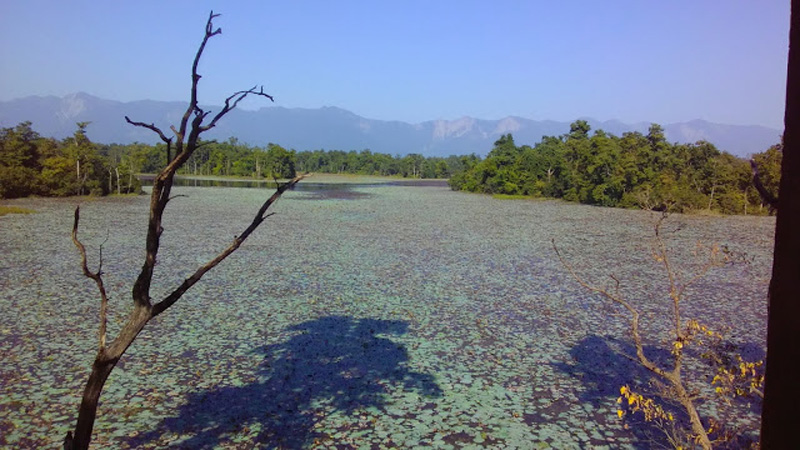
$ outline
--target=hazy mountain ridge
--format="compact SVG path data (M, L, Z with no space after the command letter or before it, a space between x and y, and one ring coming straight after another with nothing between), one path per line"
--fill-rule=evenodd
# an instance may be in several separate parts
M313 109L272 106L253 111L235 110L204 136L222 140L234 136L241 142L261 146L271 142L299 150L326 149L356 150L369 149L375 152L395 154L419 153L429 156L476 153L484 156L502 134L513 133L517 145L533 145L546 135L557 136L568 132L570 123L548 120L534 120L513 116L497 120L489 120L466 117L453 120L433 120L415 124L403 122L368 119L338 107L326 107ZM171 124L177 124L185 110L185 103L144 100L127 102L102 99L82 92L59 98L32 96L0 103L0 127L11 127L25 120L33 122L33 129L45 136L63 138L74 133L76 122L91 121L87 134L94 142L103 143L158 142L157 136L148 130L126 124L124 117L157 125L167 132ZM697 119L686 122L663 124L668 141L686 143L707 140L722 150L741 156L763 151L780 140L781 130L760 126L724 125ZM629 124L614 120L602 122L584 117L594 130L600 129L616 135L629 131L647 132L650 123L645 121ZM205 110L218 111L220 106L203 106Z

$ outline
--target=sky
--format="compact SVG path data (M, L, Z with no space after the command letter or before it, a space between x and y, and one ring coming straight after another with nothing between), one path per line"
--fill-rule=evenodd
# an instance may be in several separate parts
M32 95L63 95L80 92L118 101L153 100L188 101L191 65L211 9L222 14L213 23L224 31L210 41L201 60L200 104L219 105L234 91L260 85L275 98L275 105L291 108L341 107L369 119L396 120L414 123L467 116L491 120L513 115L538 120L570 121L582 117L631 123L645 121L664 124L699 119L728 124L783 127L790 1L786 0L562 1L457 0L305 1L229 1L181 0L133 2L2 0L0 8L0 102ZM263 98L242 105L246 110L272 105Z

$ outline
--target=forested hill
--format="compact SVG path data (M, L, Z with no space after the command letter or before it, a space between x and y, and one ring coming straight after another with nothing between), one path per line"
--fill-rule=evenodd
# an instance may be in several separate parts
M546 136L558 136L569 132L569 122L508 117L498 120L486 120L468 117L451 120L433 120L415 124L398 121L372 120L336 107L314 109L286 108L275 106L253 111L235 110L221 123L207 134L207 138L222 141L235 135L240 142L253 146L264 146L270 141L299 151L321 149L369 150L373 152L404 155L415 153L427 156L442 156L474 153L483 157L501 135L512 133L518 141L533 145ZM187 106L180 102L137 101L126 103L98 98L87 94L80 93L61 97L29 97L0 103L0 127L10 127L28 120L42 136L62 139L71 136L76 122L92 122L86 133L93 142L108 144L157 143L157 136L145 129L129 126L124 119L126 115L135 120L146 120L167 129L181 117ZM703 140L713 143L718 148L739 156L744 156L761 151L775 142L781 134L780 130L759 126L724 125L699 120L664 125L664 135L669 142L692 143ZM617 121L600 122L586 119L590 127L618 135L631 131L646 132L650 122L627 124ZM219 110L219 106L203 106L207 110Z
M547 137L533 147L527 145L517 146L511 134L502 135L484 161L465 160L466 169L450 177L450 184L453 189L484 193L559 198L588 204L679 211L709 210L732 214L763 214L769 211L754 186L750 164L745 160L719 150L712 144L703 141L692 144L672 144L667 141L662 127L652 123L646 135L638 132L626 133L620 137L598 130L591 134L588 122L579 120L570 125L570 133L557 137ZM774 145L753 157L767 190L776 196L780 177L781 145Z

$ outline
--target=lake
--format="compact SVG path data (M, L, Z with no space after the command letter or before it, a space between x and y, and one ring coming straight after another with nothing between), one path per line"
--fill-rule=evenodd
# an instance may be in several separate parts
M627 428L616 414L620 385L646 381L646 374L628 358L627 324L619 309L577 285L555 256L552 239L581 275L605 285L612 274L622 281L621 292L642 310L649 345L663 344L664 316L669 311L665 274L650 254L656 213L594 207L554 201L506 200L448 190L445 186L376 185L372 182L287 192L275 206L274 212L243 246L143 331L111 376L102 397L93 448L435 448L650 448L658 432L641 423ZM148 196L87 199L22 199L3 203L35 209L37 214L0 216L0 381L0 446L56 448L73 424L80 396L95 350L99 300L93 282L80 274L78 253L70 241L73 208L81 202L81 236L95 269L102 244L104 277L111 301L110 330L117 331L130 304L130 288L143 259ZM665 234L674 263L685 277L697 268L705 252L696 245L719 243L748 260L714 270L691 289L684 314L724 331L752 355L763 354L766 335L766 296L771 266L774 217L670 216ZM238 236L271 190L267 189L177 186L163 222L162 248L154 279L153 298L159 299ZM733 424L758 432L759 405L727 418ZM726 415L713 401L700 405L701 415Z

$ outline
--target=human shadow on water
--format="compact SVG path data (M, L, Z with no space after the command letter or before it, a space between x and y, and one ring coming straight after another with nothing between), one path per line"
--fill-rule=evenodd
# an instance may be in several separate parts
M257 448L277 448L296 449L309 447L316 438L325 438L325 431L314 429L320 419L334 410L348 415L367 407L380 407L385 404L387 389L415 390L424 396L436 397L442 394L432 375L412 371L406 365L409 356L403 346L382 335L400 335L407 332L407 322L394 320L361 319L342 316L329 316L291 326L288 330L293 336L284 342L259 348L258 352L265 356L259 371L259 381L239 387L227 386L190 395L187 402L174 417L166 419L156 430L132 438L128 443L133 447L152 444L166 434L188 434L190 438L174 445L184 448L214 448L228 441L245 427L260 428L255 439Z

